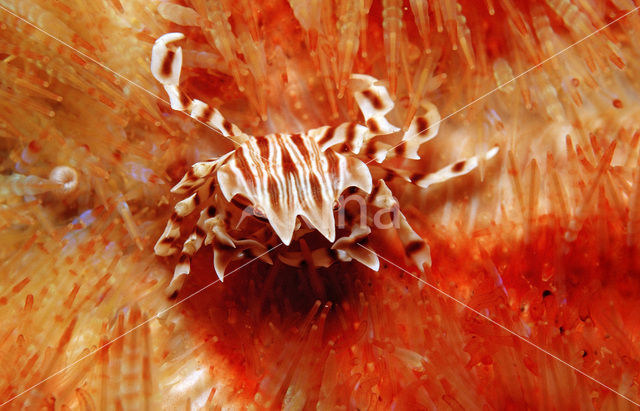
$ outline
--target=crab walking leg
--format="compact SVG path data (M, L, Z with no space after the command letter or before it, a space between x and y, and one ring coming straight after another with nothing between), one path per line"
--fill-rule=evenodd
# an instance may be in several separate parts
M434 138L438 134L441 117L435 105L424 100L421 105L424 111L423 115L413 117L409 127L403 136L401 143L392 148L393 155L404 157L410 159L421 159L417 152L422 145Z
M479 159L489 160L495 156L499 151L499 147L494 147L482 156L475 156L455 162L435 172L429 173L418 173L400 169L393 169L380 164L379 167L386 173L385 180L395 178L399 178L423 188L427 188L434 184L445 182L449 180L469 173L479 166Z
M249 239L235 240L227 231L227 226L224 220L224 211L217 212L215 206L210 206L202 211L193 233L185 242L182 252L181 260L189 261L192 256L199 250L203 243L206 245L213 244L214 262L214 268L219 279L223 281L226 268L228 264L232 261L247 257L255 257L260 256L260 259L271 264L272 260L267 253L267 247L255 240ZM173 274L185 275L189 273L185 265L181 273L176 272ZM185 254L188 258L184 258Z
M330 148L334 148L336 152L345 153L350 151L355 154L359 153L364 143L371 137L371 133L368 128L353 122L343 123L336 127L325 126L315 129L310 130L305 134L316 141L321 151L324 152Z
M156 40L152 49L151 66L151 71L153 75L164 87L169 97L172 109L186 112L193 118L206 123L225 136L230 138L239 145L249 138L234 124L225 119L218 110L197 99L192 100L178 88L182 64L182 47L169 47L171 43L184 39L184 33L167 33Z
M154 246L154 251L157 256L169 256L174 254L179 250L175 246L175 241L177 241L181 234L180 228L182 220L174 211L166 225L163 233Z
M393 145L378 141L372 140L368 141L364 144L363 153L369 158L379 163L388 158L397 157L402 157L408 159L421 159L417 152L421 146L435 137L438 132L441 119L436 106L429 102L423 100L422 105L424 114L414 117L411 122L400 143Z
M202 184L198 191L180 201L174 206L174 210L167 224L163 233L154 246L154 251L156 255L163 256L168 256L176 253L179 249L175 247L175 243L179 238L181 234L180 229L183 219L189 215L203 202L208 199L213 195L214 185L214 179L211 177L211 184Z
M356 154L360 152L364 144L368 144L371 139L376 136L394 133L401 129L393 125L387 120L386 115L394 108L394 103L385 87L376 84L378 80L369 75L355 74L351 78L355 88L354 97L366 121L366 127L353 122L344 123L336 127L322 127L308 131L308 135L316 140L322 151L333 148L338 152L345 152L350 151Z
M206 209L201 211L200 216L195 228L184 243L179 260L175 267L172 279L166 291L168 295L173 296L179 291L183 284L186 277L190 272L191 259L193 256L201 247L205 238L204 223L208 215L208 209Z
M245 258L252 258L259 257L259 259L269 264L273 264L272 260L269 255L267 247L255 240L249 239L242 240L234 240L234 247L231 247L218 243L214 241L214 268L220 281L224 281L224 276L227 265L233 261Z
M316 139L323 149L341 144L337 151L342 152L351 151L356 154L361 152L366 157L379 164L388 158L401 157L408 159L420 159L418 151L421 146L435 137L438 132L440 117L435 107L430 103L425 103L431 106L428 112L421 116L414 117L409 128L405 133L402 140L399 144L394 145L371 139L379 134L375 134L365 127L351 123L345 123L337 128L329 127L322 127L308 132Z
M431 266L430 250L428 245L412 228L401 211L398 203L383 180L379 180L367 198L366 217L368 223L380 229L389 228L395 228L405 251L405 255L417 266L420 271L424 271L424 265ZM331 248L335 252L339 252L336 256L338 260L347 261L354 259L373 270L378 272L379 262L377 255L371 251L367 245L371 228L367 225L362 225L361 215L353 215L349 222L353 223L360 220L359 224L353 224L350 235L337 240ZM384 224L380 219L381 213L377 212L371 217L371 210L386 211L391 212L391 223Z
M413 174L409 177L409 181L423 188L427 188L431 185L447 181L453 178L467 174L478 167L480 157L485 159L483 160L489 160L495 156L499 151L499 147L494 147L482 156L474 156L449 165L433 173L424 174L418 173Z
M391 191L386 185L384 180L379 180L368 199L370 205L383 211L389 211L391 214L391 224L396 230L405 250L405 254L417 267L420 271L424 271L424 263L430 268L431 262L430 249L426 241L417 234L409 224L404 215L400 210L399 204L393 196ZM378 217L374 217L374 223L380 225L381 221L375 221Z
M179 194L185 194L201 188L216 169L215 162L201 162L195 164L171 190L172 193ZM211 169L210 173L205 174L201 177L194 171L198 165L202 165L207 164ZM213 192L213 188L215 188L215 179L211 179L211 192Z
M311 264L316 267L328 267L337 262L349 262L355 259L357 261L376 271L379 269L379 262L375 254L357 245L362 244L367 244L369 235L372 231L367 225L367 218L366 214L355 211L348 212L343 209L344 213L348 214L348 217L339 218L338 224L340 228L350 228L350 234L336 240L331 247L321 247L310 251L309 255L305 256L302 251L285 251L278 254L278 258L284 263L290 266L299 267L305 262Z
M377 84L378 80L372 76L360 74L354 74L350 76L354 86L354 97L365 119L367 127L373 135L391 134L400 130L399 128L393 125L387 120L386 116L394 107L394 103L389 94L385 86Z
M361 209L357 211L342 211L350 215L344 222L351 227L350 234L337 240L330 249L326 248L318 248L311 252L312 263L317 267L327 267L338 261L346 262L355 260L375 271L379 270L379 259L368 247L368 237L371 232L370 223L380 229L389 228L395 228L402 243L407 257L422 271L424 271L424 265L431 266L430 250L428 245L412 228L401 211L398 203L383 180L379 180L370 195L366 198L367 203L366 210ZM300 266L305 259L302 253L298 251L280 253L278 257L284 263L291 266ZM391 223L381 222L380 217L387 210L391 215ZM372 209L384 212L377 212L372 218L371 213Z
M432 139L437 135L441 118L435 105L427 101L423 101L421 105L424 113L413 118L408 128L404 134L401 143L394 146L377 141L370 141L373 136L391 134L401 130L388 122L386 115L393 109L394 104L386 88L382 85L375 84L379 81L369 75L355 74L350 76L356 89L354 96L359 107L364 116L369 133L364 142L364 154L380 163L387 157L398 156L410 159L419 159L418 150L423 144Z
M219 279L223 281L227 265L232 261L247 257L258 257L271 265L272 261L268 254L266 246L254 240L235 240L228 233L221 213L217 213L216 208L212 205L201 211L198 221L193 231L184 243L178 262L174 269L173 277L166 291L167 295L175 296L182 286L191 269L191 260L201 247L213 243L214 262L214 268Z
M180 182L175 185L170 191L177 194L185 194L200 188L209 181L209 196L213 195L216 184L216 180L214 176L217 171L228 159L234 152L232 151L216 159L195 163L187 173L183 177ZM210 180L207 178L214 177Z
M340 258L343 261L347 261L352 258L364 265L368 267L374 271L378 271L379 267L379 260L376 254L370 251L367 246L368 242L368 237L371 232L371 228L367 226L355 225L351 230L351 232L349 236L339 238L333 245L331 249L336 251L341 254L344 253L349 259L344 257Z

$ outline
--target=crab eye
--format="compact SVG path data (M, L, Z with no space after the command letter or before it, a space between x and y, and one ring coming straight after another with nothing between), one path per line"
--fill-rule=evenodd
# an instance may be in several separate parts
M333 206L333 211L338 211L341 207L342 206L340 202L338 201L334 201Z
M254 206L253 209L253 215L258 218L261 219L266 219L266 214L258 207Z

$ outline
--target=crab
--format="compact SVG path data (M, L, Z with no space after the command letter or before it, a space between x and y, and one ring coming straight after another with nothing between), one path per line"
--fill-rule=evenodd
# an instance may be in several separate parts
M393 145L382 141L377 137L401 133L401 129L390 123L386 116L395 105L384 85L370 75L355 74L351 76L354 97L365 123L348 122L335 126L325 126L298 133L277 133L261 136L248 135L228 120L216 109L197 99L192 99L180 90L179 83L182 61L182 48L174 44L184 38L183 33L168 33L157 39L152 49L151 72L168 93L172 109L185 112L234 141L235 149L219 157L196 163L170 191L186 196L175 207L163 233L153 249L159 257L181 253L167 292L175 296L190 272L191 259L203 245L213 245L213 267L221 282L229 262L254 256L273 264L270 250L281 243L286 246L276 251L278 259L287 265L298 266L304 263L326 268L335 262L355 260L376 271L380 268L378 257L366 244L373 228L396 229L408 259L421 270L431 264L429 245L411 227L383 178L373 182L372 167L378 167L389 178L399 178L424 188L468 173L477 167L481 158L488 160L496 155L498 148L494 147L483 155L461 160L432 173L414 173L384 165L385 160L394 156L419 160L418 148L437 135L440 118L437 108L424 100L421 113L413 118L398 144ZM304 238L319 233L324 239L324 246L310 251ZM184 227L191 231L182 242ZM197 210L201 211L197 219L191 216Z

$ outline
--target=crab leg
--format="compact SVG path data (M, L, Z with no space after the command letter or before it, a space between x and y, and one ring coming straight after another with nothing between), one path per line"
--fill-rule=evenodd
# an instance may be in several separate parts
M410 159L421 159L417 152L423 144L432 139L438 134L439 126L441 119L440 115L435 105L427 101L423 101L422 106L424 114L414 117L411 122L409 127L403 136L401 144L395 145L388 155L400 156Z
M184 243L179 260L175 267L173 276L167 291L167 295L174 295L182 286L186 277L190 272L190 267L191 259L193 256L201 247L205 238L204 224L209 212L212 207L202 210L198 221L193 231Z
M330 248L319 248L312 251L311 256L313 264L317 267L329 267L333 262L355 260L375 271L379 270L379 260L377 256L368 245L368 237L372 229L367 225L373 221L374 225L382 223L378 221L380 212L390 211L392 220L388 228L395 228L405 251L405 255L423 272L424 265L431 266L430 250L428 244L414 231L401 211L398 203L383 180L379 180L370 195L367 196L367 208L356 213L352 213L346 220L346 224L351 226L350 235L339 238ZM304 260L303 254L298 251L281 253L279 257L284 263L293 266L300 266ZM365 215L373 210L378 210L375 216Z
M152 49L151 66L151 71L153 75L164 87L170 99L172 109L188 113L191 117L209 125L225 136L231 138L236 144L242 144L248 137L234 124L225 119L218 110L199 100L190 98L178 88L182 64L182 47L169 47L171 43L184 39L183 33L167 33L156 40Z
M424 101L422 104L424 114L414 117L411 122L400 143L395 145L391 145L383 142L372 140L368 141L364 144L363 153L368 157L380 163L387 158L396 157L401 157L409 159L419 159L418 150L423 144L432 139L437 135L441 119L437 108L430 102Z
M382 165L379 166L388 174L384 179L395 178L399 178L423 188L427 188L434 184L445 182L449 180L469 173L479 166L479 159L489 160L495 156L499 151L499 147L494 147L483 155L470 157L448 165L435 172L429 173L417 173L404 170L393 169Z
M412 159L419 159L418 150L421 145L434 138L438 132L440 120L440 115L435 105L426 101L422 102L423 114L413 118L408 128L404 134L401 143L394 146L371 139L376 136L394 133L401 130L388 122L386 115L393 109L394 105L385 86L376 84L377 80L369 75L355 74L351 77L358 89L354 92L354 96L365 119L367 127L360 126L364 131L356 129L356 133L351 133L359 136L359 131L364 137L357 150L351 150L357 154L361 146L364 146L363 153L380 164L385 158L396 156ZM337 142L331 141L331 145L341 142L341 138L334 138Z
M393 125L387 120L386 116L395 106L385 86L375 84L378 80L369 75L355 74L350 76L356 87L354 97L366 121L366 127L353 122L344 123L336 127L323 127L309 131L308 135L316 140L322 151L332 147L339 152L351 151L355 154L359 154L363 146L368 144L373 137L380 135L393 134L401 129Z
M343 123L336 127L325 126L315 129L310 130L305 134L309 137L315 139L322 152L329 148L333 148L338 152L344 153L350 151L355 154L359 153L364 143L371 137L371 133L368 128L353 122L348 123Z
M350 235L345 237L340 238L332 245L331 249L344 252L349 257L354 259L364 265L377 272L379 268L379 260L376 254L371 251L366 246L368 243L368 237L372 230L367 226L357 225L352 228Z
M424 271L424 264L430 267L431 263L430 248L424 239L417 234L409 224L404 215L400 210L397 200L393 197L392 193L383 180L379 180L378 183L370 195L369 200L370 204L379 209L385 211L390 211L392 215L392 222L404 247L405 255L413 261L420 271Z
M216 159L195 163L187 173L183 177L180 182L175 185L170 191L177 194L185 194L201 188L216 172L228 159L233 153L232 151ZM212 179L209 186L209 193L208 197L212 195L214 190L216 181Z
M372 76L360 74L354 74L350 76L357 89L354 93L354 97L365 119L367 127L371 132L372 136L390 134L400 130L398 127L394 126L387 120L386 116L394 107L394 103L389 94L385 86L376 84L379 81Z
M370 227L357 225L353 227L350 234L337 240L331 248L326 247L314 249L311 253L311 263L316 267L328 267L337 261L347 262L355 260L375 271L379 270L379 261L375 253L361 246L367 243L367 238L371 231ZM282 262L290 266L296 267L300 267L306 260L302 252L298 251L286 251L281 253L277 256Z
M213 193L213 178L211 184L202 186L199 190L188 197L180 201L174 206L174 210L167 224L163 233L154 246L155 253L160 256L168 256L176 253L179 249L175 247L175 243L181 235L180 229L183 219L192 213L201 202L210 198Z
M232 261L240 259L246 256L259 258L268 263L272 263L271 259L267 253L267 248L262 244L254 240L235 240L228 233L222 216L224 212L219 212L212 205L202 210L195 228L184 243L179 260L175 267L172 279L167 289L167 294L173 296L180 290L186 278L190 274L192 257L196 254L203 245L213 244L214 268L221 282L224 278L224 273L228 264Z
M422 101L422 107L424 114L414 117L404 135L400 144L393 146L375 141L365 141L365 154L374 159L380 164L386 157L399 156L411 159L420 159L417 152L421 145L432 139L437 135L441 118L435 105L427 101ZM371 76L359 74L351 75L351 79L360 84L361 89L355 92L354 96L365 118L370 134L369 139L377 135L390 134L401 130L388 122L386 115L393 109L394 105L385 86L375 84L377 80Z
M435 172L426 174L417 173L410 176L410 181L415 184L423 188L428 188L430 185L444 182L453 178L467 174L478 167L480 157L485 159L483 160L489 160L495 156L499 151L499 147L494 147L482 156L474 156L449 165Z

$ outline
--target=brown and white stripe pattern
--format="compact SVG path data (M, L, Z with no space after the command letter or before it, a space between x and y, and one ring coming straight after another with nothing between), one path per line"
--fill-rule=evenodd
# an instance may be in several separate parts
M499 151L499 147L494 147L483 155L479 156L473 156L448 165L434 172L411 172L406 170L390 168L383 165L379 166L385 172L383 180L388 181L399 178L423 188L427 188L432 185L444 182L463 175L468 174L476 168L477 168L481 159L487 161L493 158Z
M335 225L333 213L333 206L339 195L348 187L357 187L368 193L371 189L371 177L368 169L360 160L350 156L345 156L330 149L323 151L314 138L305 133L289 135L281 134L253 137L236 149L233 155L219 170L217 176L221 191L228 202L238 193L247 198L260 213L264 215L285 245L289 245L295 229L296 216L302 216L331 242L335 240Z
M440 115L436 107L430 102L425 101L421 103L424 114L414 117L411 122L409 127L403 136L402 142L393 148L395 155L405 157L411 159L419 159L418 150L423 144L432 139L438 134L439 129L439 125L441 121Z
M370 250L368 242L371 231L371 228L367 226L354 226L351 230L349 236L343 237L337 240L332 246L332 250L341 251L345 253L350 259L354 259L364 265L377 272L379 268L379 260L376 254Z
M473 170L478 167L480 159L489 160L495 156L499 151L498 147L494 147L481 156L473 156L456 162L431 173L413 173L409 175L409 181L423 188L427 188L434 184L441 183L446 181L469 173Z
M404 247L406 256L422 271L424 270L424 265L431 266L430 248L424 239L417 234L409 224L404 215L400 210L399 204L383 180L378 180L370 196L369 202L373 206L383 210L391 210L395 213L398 224L396 228L399 237Z
M379 268L378 257L368 248L371 220L370 216L359 219L354 216L347 221L348 234L336 240L334 205L343 191L350 187L368 192L367 209L390 211L398 214L396 229L407 256L422 270L424 264L430 265L429 246L410 226L383 180L400 178L424 188L470 172L477 167L481 158L488 160L497 154L496 147L483 155L461 160L433 173L411 172L382 164L387 157L419 158L418 149L437 135L440 117L436 107L427 101L422 103L422 113L412 119L399 144L389 144L390 138L381 141L375 137L397 133L401 130L387 120L395 105L384 85L370 75L352 74L354 97L364 117L364 124L349 122L336 126L325 126L298 134L273 134L255 137L244 134L237 126L226 120L218 110L199 100L190 98L179 89L183 50L170 44L185 38L182 33L169 33L157 39L152 49L151 72L167 92L173 109L185 112L194 118L209 125L236 143L236 149L219 158L195 163L172 191L186 197L175 205L172 215L154 249L157 255L180 254L169 289L171 295L179 290L190 269L191 259L203 245L213 244L215 270L221 280L230 261L250 256L260 256L264 261L271 262L266 245L275 245L278 236L285 245L307 233L300 227L299 216L325 236L333 245L307 252L286 250L279 253L280 260L287 264L300 265L304 261L324 268L335 261L356 260L374 270ZM258 229L232 227L232 221L244 219L247 203L254 216L266 218L269 223ZM385 175L372 190L372 178L369 168L357 156L365 157L377 162ZM188 224L194 225L180 249L181 229ZM197 223L189 216L197 210L201 211ZM241 202L237 195L244 197L248 202Z
M355 92L354 96L359 107L363 115L368 128L376 135L390 134L401 130L392 124L387 120L386 116L394 107L394 103L389 94L385 86L379 84L378 80L372 76L360 74L354 74L350 77L354 83Z
M156 40L152 49L151 68L152 74L164 87L169 97L172 109L186 112L193 118L209 125L220 133L238 143L242 143L247 137L236 125L226 120L218 110L199 100L190 98L178 88L182 63L182 47L170 48L170 44L184 38L183 33L167 33Z
M174 206L174 210L168 222L162 235L156 244L154 250L157 255L164 256L175 254L178 250L175 244L182 234L180 228L184 219L197 209L200 204L210 199L214 194L216 186L215 173L219 165L224 163L231 153L220 158L194 164L177 185L173 187L171 191L178 194L189 194L186 198L180 201ZM202 211L200 218L192 236L197 232L198 237L204 237L202 233L205 228L206 219L203 220L203 213L207 212L212 215L205 216L210 219L214 217L215 209L210 206ZM199 245L194 252L201 247Z

